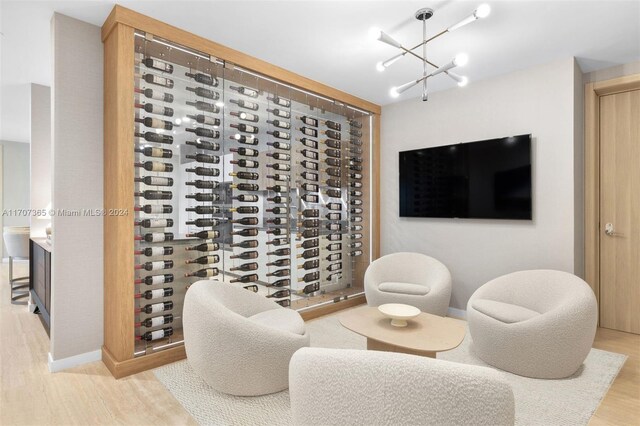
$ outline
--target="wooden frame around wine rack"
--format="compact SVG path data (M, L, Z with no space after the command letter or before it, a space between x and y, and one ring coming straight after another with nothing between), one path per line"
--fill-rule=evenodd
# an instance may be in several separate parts
M134 125L134 31L139 30L171 41L261 74L265 76L316 94L336 100L371 113L373 117L372 141L373 163L371 203L372 212L371 235L372 260L378 258L380 233L379 210L380 206L379 187L380 106L299 75L118 5L116 5L102 26L102 39L104 46L104 205L106 211L126 209L130 215L104 217L104 330L103 361L115 378L119 378L181 359L186 356L183 345L139 357L134 357L134 245L132 239L134 232L133 210L134 206L134 152L132 148ZM365 302L364 295L359 295L303 312L303 318L309 319Z

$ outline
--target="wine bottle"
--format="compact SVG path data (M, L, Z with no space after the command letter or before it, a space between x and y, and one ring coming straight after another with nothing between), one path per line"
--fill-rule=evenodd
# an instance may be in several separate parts
M144 138L146 141L151 142L169 144L173 144L173 137L169 135L163 135L158 133L152 132L148 132L140 133L136 132L134 136Z
M289 182L291 179L290 175L284 174L275 174L273 175L267 175L266 177L270 179L283 182Z
M231 283L237 283L235 282L245 283L258 281L258 275L256 274L249 274L247 275L241 276L237 278L228 280Z
M325 159L325 163L329 166L336 167L341 167L341 160L336 158L329 157Z
M147 98L161 101L171 103L174 101L174 96L169 93L164 93L159 91L155 91L152 89L149 88L145 89L135 89L135 92L143 94Z
M135 178L134 181L143 183L147 185L154 186L173 186L174 180L171 178L164 177L148 176L144 176L146 177Z
M318 195L310 194L303 194L300 198L306 202L313 203L317 203L319 202L319 198Z
M257 103L243 100L238 100L230 99L230 102L235 104L242 108L248 109L251 110L256 111L259 109L259 105Z
M136 323L136 327L142 327L151 328L166 324L172 323L174 319L173 314L165 314L157 317L147 318L143 321Z
M288 234L288 232L287 228L271 228L266 231L267 234L278 235L284 235Z
M319 280L320 276L320 272L319 271L315 271L315 272L308 273L304 275L304 277L299 279L299 282L308 282L315 281Z
M229 86L230 89L233 90L237 91L239 93L250 97L257 98L259 94L258 90L254 89L244 86Z
M187 247L184 250L189 251L210 252L219 250L220 246L219 243L204 243L196 245Z
M221 123L221 119L208 116L207 116L203 114L199 114L197 115L187 115L187 117L194 120L198 123L208 125L215 126L219 126Z
M317 248L312 248L310 249L304 250L303 253L297 255L297 258L302 258L306 259L315 258L319 256L319 249Z
M186 277L199 277L201 278L217 276L219 273L219 269L215 267L211 268L207 268L201 269L197 271L183 274Z
M239 207L230 208L229 211L232 212L236 212L240 214L255 214L259 213L259 208L256 206L237 206Z
M350 135L353 136L357 137L361 137L363 136L363 132L359 130L355 129L350 129L349 132Z
M276 149L285 150L290 150L290 144L288 143L276 141L274 142L267 142L267 145L271 146Z
M276 214L287 214L288 212L288 208L286 207L275 207L264 210L267 212L270 212Z
M186 105L192 106L201 111L218 114L220 112L220 108L217 106L213 104L206 102L202 101L198 101L194 102L186 101Z
M336 233L334 234L328 234L325 238L329 241L341 241L342 239L342 234L340 233Z
M291 101L287 99L281 97L275 96L271 97L268 97L268 100L274 103L279 106L287 108L289 108L291 104Z
M284 287L292 285L290 279L281 279L273 282L274 283L267 284L267 287Z
M218 226L221 222L217 219L205 218L201 218L190 221L186 221L186 225L193 225L197 227L214 227Z
M289 266L290 264L290 259L286 258L282 259L280 259L270 262L267 263L266 266L274 266L278 267Z
M230 176L236 177L240 179L251 180L255 180L259 179L259 174L254 172L251 172L240 171L236 172L230 172L229 175Z
M318 283L313 283L305 286L302 291L304 294L308 294L313 293L320 290L320 284Z
M171 79L151 74L144 74L142 78L147 83L156 85L168 88L173 88L174 86L174 81Z
M241 132L253 134L257 134L259 132L259 128L255 126L249 125L243 123L235 124L237 123L232 123L231 122L230 127L234 128Z
M363 195L363 192L358 190L350 190L349 193L352 197L353 196L359 197Z
M317 160L319 156L317 152L316 151L312 151L308 149L303 149L298 151L299 152L306 158Z
M266 164L267 169L268 168L271 168L275 170L284 171L290 171L291 169L290 165L289 164L281 163L275 163L271 164Z
M147 127L159 129L169 130L173 130L173 124L169 121L159 119L150 117L143 118L135 118L135 122L144 124Z
M197 214L209 215L210 214L217 214L221 212L221 210L219 206L198 206L194 207L191 207L184 209L188 212L193 212Z
M327 281L331 281L335 278L337 279L341 278L342 274L342 271L341 271L339 272L338 272L327 275L326 280Z
M252 122L258 122L259 120L259 116L255 114L248 113L243 111L244 112L231 112L230 115L233 116L237 117L242 120Z
M169 255L173 254L174 250L172 246L167 246L163 247L148 247L143 250L135 250L133 254L139 255L143 255L147 257L150 257L164 255Z
M357 157L353 156L355 157L347 157L347 159L351 162L357 163L361 163L363 162L363 158L361 157Z
M340 149L341 149L341 142L337 140L333 139L326 139L321 142L331 148Z
M337 141L341 140L341 133L337 132L333 130L329 129L330 130L325 130L321 132L329 138Z
M362 182L356 181L351 181L350 183L349 181L349 186L353 188L362 188L363 186Z
M266 276L271 277L269 276L282 277L289 276L290 274L290 269L280 269L275 271L267 273Z
M328 189L324 192L330 197L337 198L341 198L342 194L341 190L337 189Z
M275 218L267 219L266 222L269 223L277 225L286 225L288 222L288 218L286 217L277 217Z
M230 235L236 235L246 237L253 237L257 236L259 232L257 228L244 228L246 229L241 229L234 231L230 232Z
M286 129L290 129L291 127L290 123L282 120L266 120L267 123L279 128Z
M295 118L297 118L301 120L304 124L309 126L316 127L318 126L318 120L314 118L307 116L299 116Z
M352 231L359 231L363 230L363 226L361 225L352 225L348 228Z
M363 218L360 216L351 216L350 221L353 222L363 222Z
M285 161L289 161L291 158L292 157L288 154L278 152L272 153L269 152L265 154L269 157L271 157L277 160Z
M168 149L150 147L136 147L134 151L144 155L148 157L161 158L172 158L172 151Z
M281 248L283 249L278 249L267 253L267 255L284 256L289 256L290 254L290 249L288 248Z
M153 232L142 235L134 236L134 240L140 241L144 240L145 242L154 243L152 242L172 241L174 237L173 233L165 233Z
M363 125L362 123L353 119L349 119L348 122L348 124L352 127L354 127L358 129L361 129Z
M329 251L337 251L342 250L342 244L340 243L331 243L333 244L328 244L325 248Z
M247 136L238 134L232 135L231 134L230 139L236 140L239 144L240 143L253 146L258 145L259 141L259 139L251 135Z
M220 237L220 231L216 230L210 230L208 231L202 231L194 233L187 233L186 236L188 238L211 239L218 238Z
M342 205L341 203L337 203L333 202L335 203L327 203L326 207L330 210L342 210Z
M193 181L186 182L184 183L188 186L193 186L198 189L215 189L219 188L219 182L213 181L200 180L197 180Z
M286 204L291 203L291 198L289 197L279 196L275 196L273 197L268 197L266 200L276 204Z
M348 247L353 248L359 248L363 246L363 243L360 241L355 241L348 244Z
M299 213L300 214L307 218L315 218L319 217L319 209L306 209Z
M350 208L350 213L353 214L361 214L363 213L363 209L361 208L354 207Z
M357 147L351 146L353 147L348 147L347 150L351 153L357 154L361 154L363 153L363 149L359 147Z
M257 161L242 159L238 159L240 160L231 160L230 163L238 165L239 167L250 168L258 168L259 166L259 162Z
M184 264L201 264L205 265L218 263L220 259L221 258L217 255L209 255L205 256L202 256L195 259L186 260Z
M364 168L360 165L355 164L351 163L350 163L348 167L350 170L355 171L362 171L363 169Z
M341 124L337 122L329 120L327 120L323 122L324 125L330 129L337 131L341 131Z
M275 185L271 186L267 186L266 189L274 192L283 193L289 192L289 187L286 185Z
M163 260L161 261L153 261L142 263L144 264L135 265L134 269L138 270L143 269L147 271L152 271L156 270L169 269L173 268L174 264L173 260Z
M332 253L334 254L329 254L326 258L327 261L334 261L341 260L342 258L342 254L340 253Z
M319 241L318 237L313 239L306 240L301 243L302 244L297 244L297 247L306 249L309 248L314 248L319 246Z
M151 103L146 103L144 104L135 104L135 107L143 110L148 113L166 116L168 117L172 117L175 111L171 108L153 104Z
M219 169L215 168L197 167L193 168L187 168L186 171L190 173L193 173L199 176L211 176L215 177L220 175L220 173Z
M274 301L283 307L289 307L291 306L291 302L290 299L283 299Z
M334 271L341 270L342 268L342 262L337 262L339 263L334 263L327 266L326 269L328 271Z
M250 271L257 270L258 268L258 263L256 262L252 262L248 263L242 264L236 267L232 267L228 270L233 271Z
M241 259L245 260L252 259L257 259L258 257L258 251L246 251L239 254L230 256L230 259Z
M273 246L288 245L289 243L289 239L287 238L277 238L267 242L267 245L275 245Z
M300 186L305 190L311 192L318 192L319 188L320 187L316 184L308 183L304 183Z
M307 270L314 269L319 267L319 260L317 259L311 259L313 260L308 260L303 263L304 264L298 265L298 269L303 269Z
M134 192L134 196L143 198L147 200L168 200L172 199L172 193L173 192L169 191L146 190L141 192Z
M303 126L303 127L297 129L307 136L316 137L318 136L318 132L317 129L315 129L308 127Z
M186 141L185 144L193 146L199 149L213 151L219 151L220 147L219 143L207 141L203 141L198 139L199 140L193 141Z
M259 191L259 186L258 184L244 183L236 183L238 184L234 184L230 185L230 188L235 189L237 189L243 191Z
M315 173L305 171L300 174L302 178L315 182L319 181L318 180L318 175L319 174Z
M363 234L361 233L354 233L349 235L349 237L352 239L361 239L363 238Z
M273 114L278 117L283 118L289 119L291 117L291 113L289 111L281 109L267 109L267 111Z
M251 285L247 286L244 286L243 288L249 291L256 293L258 292L258 286L256 285Z
M143 163L136 163L134 164L136 167L143 168L148 171L159 172L173 172L173 165L170 163L165 163L153 161L147 161Z
M299 138L298 141L299 141L305 146L312 149L318 149L318 142L315 140L303 137L304 138Z
M219 93L209 89L201 87L186 87L187 92L188 91L193 92L198 96L209 99L213 100L217 100L221 97Z
M356 250L349 252L348 255L353 257L360 256L364 253L363 252L362 250Z
M214 87L217 87L219 83L217 78L212 76L212 75L201 73L185 73L185 76L191 78L197 82L203 84Z
M333 223L328 223L325 225L326 229L333 231L342 231L342 225L339 223L331 222Z
M291 293L289 289L284 289L282 290L276 291L276 292L272 294L266 295L267 298L281 298L288 297L292 294Z
M331 220L341 220L342 216L342 214L340 213L327 213L329 214L325 215L326 219Z
M306 219L298 223L298 227L312 228L316 228L320 225L318 224L320 223L318 219Z
M257 225L259 221L260 220L256 217L247 217L243 218L234 220L229 220L229 223L245 225Z
M310 161L304 160L300 162L300 164L301 166L307 169L317 171L318 169L318 164L319 163Z
M259 246L258 240L244 240L246 241L242 241L235 243L230 244L230 247L249 248L255 248Z
M159 284L170 283L174 281L174 274L162 274L158 275L147 276L141 279L137 279L134 283L136 284L155 285Z
M352 179L362 179L363 175L360 173L349 173L349 177Z
M256 157L259 155L259 151L253 149L242 147L238 147L240 148L230 148L229 150L243 156L250 157Z
M194 128L185 128L186 131L194 133L198 136L203 137L214 139L216 139L220 137L220 132L216 130L213 130L201 127L196 127Z
M169 297L173 295L173 288L169 287L160 289L148 290L144 292L139 294L136 298L143 298L149 300L153 299L157 299L165 297Z
M190 194L186 195L187 200L188 199L194 199L199 202L210 202L219 201L220 199L220 195L211 193L193 193L195 194Z
M168 227L173 227L174 223L172 219L143 219L143 220L135 222L135 226L140 226L144 228L153 228Z
M137 340L148 341L153 341L164 338L169 337L173 335L173 327L166 327L161 329L152 331L148 331L139 336L135 336Z
M338 168L329 167L321 170L326 174L335 177L341 177L341 170Z
M327 156L335 158L340 158L341 156L340 150L332 149L333 148L328 148L324 150L324 152Z
M136 310L148 314L159 312L166 311L173 309L173 302L171 301L159 302L161 303L149 304L146 305L142 308Z

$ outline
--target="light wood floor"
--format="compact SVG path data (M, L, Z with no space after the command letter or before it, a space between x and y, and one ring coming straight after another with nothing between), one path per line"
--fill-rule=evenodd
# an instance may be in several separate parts
M119 380L113 379L100 361L55 374L49 373L47 367L47 356L49 349L49 340L38 318L27 312L26 306L9 304L7 265L3 263L0 267L0 425L41 425L152 424L191 425L196 423L150 371ZM640 417L640 336L599 328L594 345L597 348L627 354L629 358L591 421L590 425L638 425ZM26 264L16 268L18 273L26 272Z

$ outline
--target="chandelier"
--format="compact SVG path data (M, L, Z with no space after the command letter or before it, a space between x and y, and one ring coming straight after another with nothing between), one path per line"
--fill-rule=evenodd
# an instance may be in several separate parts
M423 71L422 76L405 84L391 88L390 94L393 98L397 97L402 93L415 86L422 83L422 101L428 101L427 82L428 78L444 73L452 79L457 82L458 86L463 87L468 83L468 78L457 74L451 71L453 68L462 67L468 62L468 56L463 53L456 55L455 58L445 65L439 66L431 62L427 58L427 44L448 32L452 32L478 19L486 18L490 13L490 6L486 4L482 4L471 14L456 24L451 26L431 37L427 39L427 30L426 21L432 17L434 13L433 9L429 8L423 8L418 10L415 14L415 19L422 21L423 31L423 41L413 47L408 48L378 28L372 28L370 32L371 37L387 44L401 50L401 52L383 62L378 62L376 66L377 70L381 72L400 59L404 56L408 54L415 57L421 61L423 65ZM413 52L422 46L422 55ZM435 69L429 73L429 66Z

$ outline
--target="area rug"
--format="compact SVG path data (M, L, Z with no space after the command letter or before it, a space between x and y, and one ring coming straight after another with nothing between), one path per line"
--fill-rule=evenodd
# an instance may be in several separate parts
M517 425L586 425L598 406L626 359L625 355L592 349L582 367L571 377L560 380L544 380L525 378L498 370L511 385L515 396ZM181 361L153 370L155 375L200 425L291 425L288 391L257 397L235 397L215 391L197 376L186 361ZM354 349L366 349L366 339L340 326L337 316L333 315L308 322L307 326L311 337L311 345L315 347ZM468 334L462 344L454 350L438 354L438 359L468 364L488 366L474 355L471 338Z

